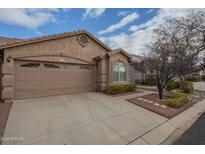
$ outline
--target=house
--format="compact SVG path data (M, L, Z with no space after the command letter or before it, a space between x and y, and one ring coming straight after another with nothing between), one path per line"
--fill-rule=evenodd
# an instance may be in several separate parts
M2 78L0 78L1 98L4 102L10 102L14 100L23 99L46 96L94 91L101 91L105 90L106 86L115 83L128 83L132 82L130 76L131 60L131 56L121 49L112 50L107 46L88 32L84 30L75 31L29 39L3 39L6 41L0 45L0 60Z
M144 56L133 54L129 54L131 58L131 62L132 61L130 69L130 81L134 83L142 83L144 82L146 78L145 77L146 74L140 70L137 69L133 66L132 65L132 63L137 63L141 63L145 58Z

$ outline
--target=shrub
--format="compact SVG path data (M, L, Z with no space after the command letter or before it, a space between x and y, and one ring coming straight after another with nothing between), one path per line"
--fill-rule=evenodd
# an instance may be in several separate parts
M202 75L201 77L204 82L205 80L205 75Z
M193 74L189 76L186 78L186 80L194 82L201 81L201 76L198 74Z
M180 88L179 87L179 81L175 81L171 80L172 81L169 81L166 87L166 90L170 91L176 89Z
M192 93L194 89L193 84L191 81L180 81L179 86L180 84L180 88L183 92L188 93Z
M145 85L153 86L157 85L157 81L156 76L152 75L150 75L146 77L145 81Z
M179 108L181 105L180 101L177 99L168 99L166 104L171 107L175 108Z
M175 98L180 98L187 99L188 95L188 94L180 92L176 92L174 95Z
M107 85L106 91L107 93L112 94L117 94L130 91L134 91L136 88L137 87L136 84L113 84L108 86Z
M185 93L177 92L174 94L174 98L170 99L168 99L166 104L171 107L176 108L180 108L185 102L186 104L187 98L188 100L188 95Z

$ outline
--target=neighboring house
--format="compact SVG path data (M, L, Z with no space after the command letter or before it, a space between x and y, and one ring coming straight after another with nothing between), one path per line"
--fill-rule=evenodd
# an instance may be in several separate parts
M130 64L131 56L121 49L114 50L114 51L100 41L88 32L84 30L80 30L78 31L70 32L28 39L20 40L18 39L13 42L10 40L0 46L1 70L2 75L1 84L1 95L4 102L10 102L14 100L37 97L56 95L73 93L77 93L93 91L101 91L105 90L106 86L115 83L130 83L131 82Z
M136 69L136 68L132 66L132 65L131 63L130 71L131 69L130 74L130 81L133 82L137 83L141 83L145 81L145 73L144 73L141 71ZM138 55L132 54L128 54L132 57L131 58L132 63L139 63L143 61L145 58L146 57Z

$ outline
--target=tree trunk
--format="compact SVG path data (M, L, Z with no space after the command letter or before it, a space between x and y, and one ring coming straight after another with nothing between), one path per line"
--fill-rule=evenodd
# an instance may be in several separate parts
M163 86L158 77L157 82L157 86L159 97L159 99L163 99Z
M158 87L159 99L163 99L163 88L162 87Z

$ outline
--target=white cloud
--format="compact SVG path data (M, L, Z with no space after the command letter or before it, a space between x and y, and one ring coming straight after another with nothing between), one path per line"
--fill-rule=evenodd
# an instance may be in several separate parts
M83 14L83 19L90 18L96 18L100 16L104 13L106 9L102 8L86 8L84 13Z
M144 23L140 25L133 25L128 29L131 31L136 31L142 29L153 29L157 27L164 22L166 18L177 18L188 15L189 14L195 11L199 11L200 10L205 11L205 9L161 9L157 12L159 13L151 19Z
M131 12L129 11L119 11L117 14L117 16L125 16Z
M33 29L35 29L40 26L46 24L44 23L53 22L55 21L55 17L53 13L59 11L56 9L0 9L0 22L8 24L13 25L21 26Z
M100 39L107 44L112 48L121 48L130 53L134 53L139 54L143 53L145 50L146 43L150 41L151 35L152 34L142 30L139 31L131 34L126 34L125 32L121 33L120 34L109 37L101 37Z
M42 36L44 34L39 31L34 32L39 36Z
M110 26L104 30L100 31L99 34L103 34L107 33L112 32L126 25L139 18L139 13L138 15L135 11L134 13L130 14L123 18L117 23L113 25Z
M151 13L155 10L153 9L148 9L150 10L146 11L147 14Z
M190 14L190 13L195 11L199 11L199 9L160 9L157 14L156 16L144 23L139 25L132 25L129 29L130 32L132 32L128 34L125 32L121 33L114 36L106 37L101 37L100 39L111 47L114 48L122 48L126 51L132 53L139 54L143 53L147 51L146 45L148 45L151 41L153 30L161 24L164 22L167 17L175 17L175 18L184 16ZM205 11L205 9L200 9L201 11Z

